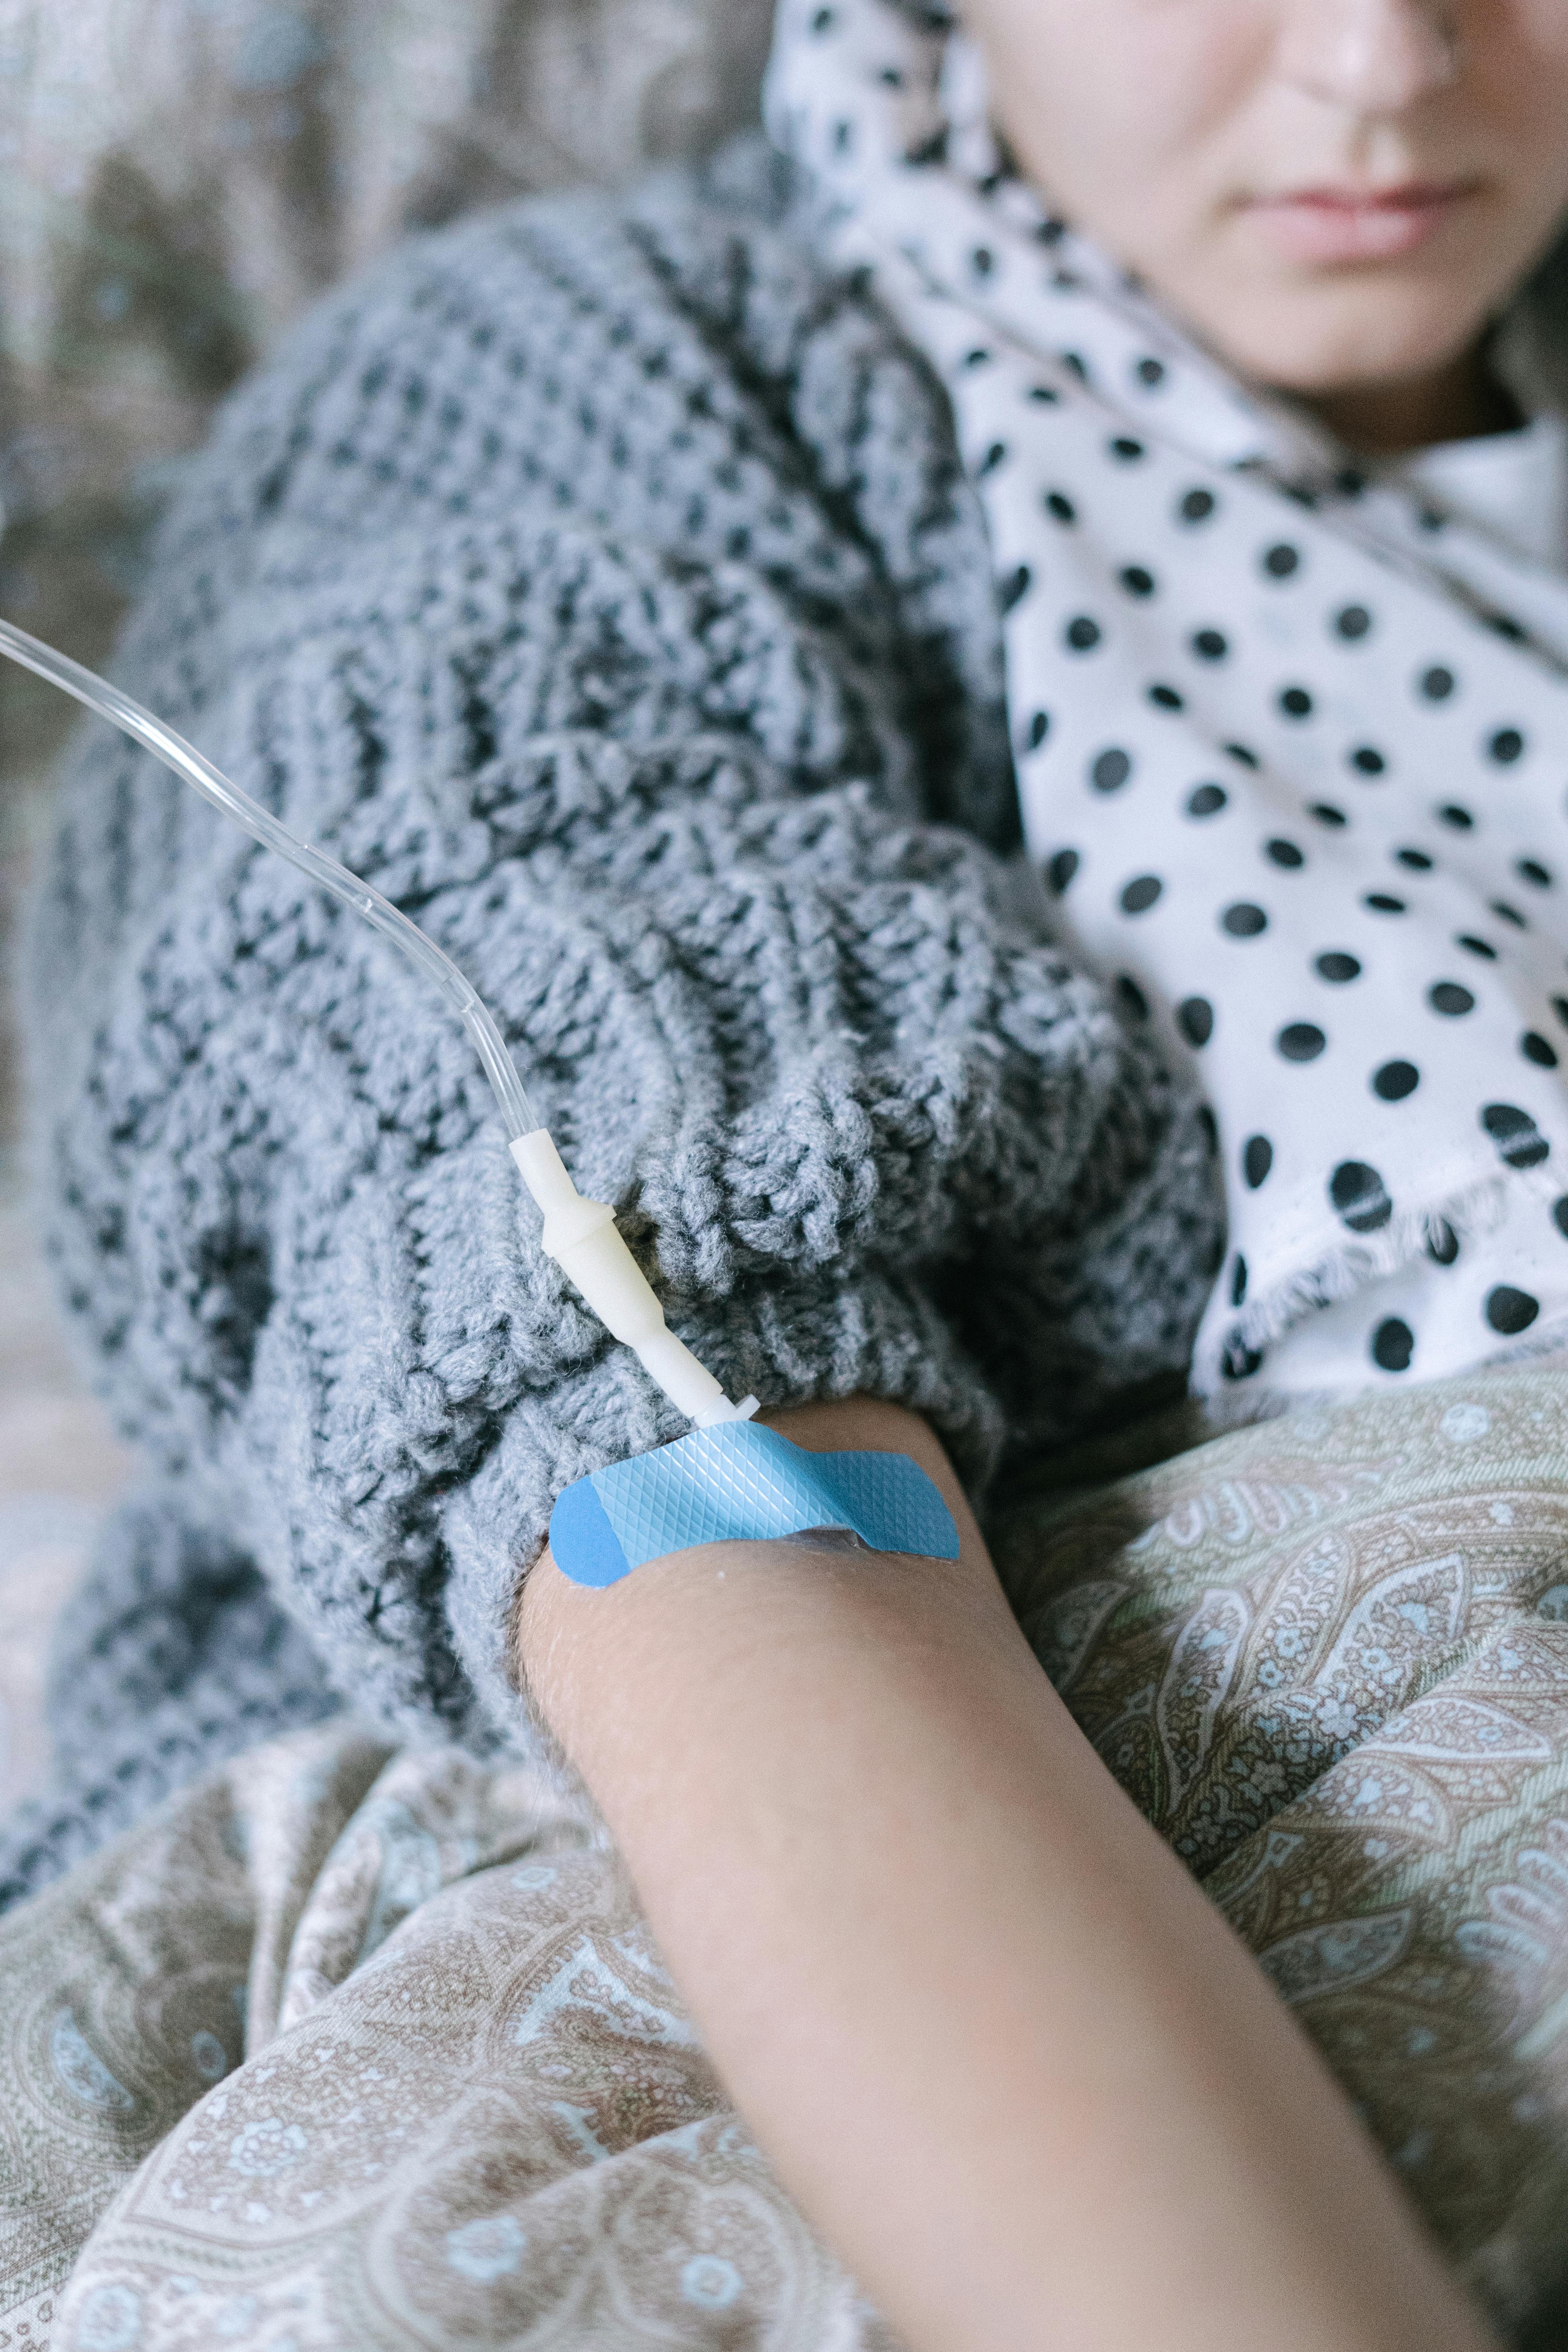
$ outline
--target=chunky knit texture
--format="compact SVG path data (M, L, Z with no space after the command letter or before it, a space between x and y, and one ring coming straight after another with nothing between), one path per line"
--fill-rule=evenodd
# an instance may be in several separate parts
M680 1331L726 1381L771 1403L870 1391L929 1413L974 1489L1184 1367L1222 1241L1205 1118L1095 986L1053 952L1006 857L1016 818L988 551L940 390L859 289L814 261L781 171L752 146L624 199L536 201L416 243L324 309L228 409L171 514L117 673L291 824L377 883L443 943L489 1002L580 1184L616 1204ZM0 1846L0 1879L14 1896L217 1754L346 1699L405 1734L524 1748L531 1734L504 1664L508 1607L564 1482L679 1432L670 1409L563 1289L466 1043L396 954L120 739L85 740L35 916L31 972L41 1174L65 1295L121 1425L152 1461L154 1486L110 1532L58 1661L61 1785Z

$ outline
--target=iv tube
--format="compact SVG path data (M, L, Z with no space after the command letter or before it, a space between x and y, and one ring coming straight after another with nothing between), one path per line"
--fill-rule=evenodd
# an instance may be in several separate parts
M758 1409L755 1397L732 1404L717 1380L667 1326L659 1301L618 1231L609 1205L582 1197L532 1108L498 1025L463 973L414 923L379 892L321 851L300 842L156 715L73 660L0 618L0 652L58 688L131 736L251 835L384 932L437 987L465 1026L496 1096L516 1166L545 1220L540 1246L554 1260L616 1339L633 1349L656 1384L700 1429L747 1418Z
M510 1142L538 1131L540 1126L495 1020L460 971L431 940L382 894L320 850L297 839L263 807L232 783L193 746L144 707L68 656L0 619L0 652L63 690L131 736L267 848L271 849L387 936L437 989L464 1024L494 1092Z

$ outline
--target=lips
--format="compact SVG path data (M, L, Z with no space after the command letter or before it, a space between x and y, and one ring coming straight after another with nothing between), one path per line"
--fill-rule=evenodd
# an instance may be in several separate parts
M1375 190L1335 187L1310 188L1252 200L1246 210L1282 257L1312 267L1394 260L1413 253L1433 239L1477 193L1474 182L1413 183Z

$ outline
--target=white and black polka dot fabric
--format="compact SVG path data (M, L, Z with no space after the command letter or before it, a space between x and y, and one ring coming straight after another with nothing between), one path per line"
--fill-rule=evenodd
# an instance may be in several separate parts
M1445 1375L1568 1322L1568 584L1445 509L1412 478L1360 479L1337 449L1281 405L1251 396L1002 166L989 127L983 64L963 35L884 0L784 1L766 97L773 137L813 171L836 251L873 272L878 291L950 385L963 457L984 502L994 551L1024 822L1066 936L1112 981L1127 1020L1154 1022L1203 1074L1227 1172L1231 1246L1198 1341L1195 1384L1302 1391Z

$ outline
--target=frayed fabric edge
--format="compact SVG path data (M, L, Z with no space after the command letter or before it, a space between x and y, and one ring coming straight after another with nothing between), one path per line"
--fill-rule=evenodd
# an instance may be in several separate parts
M1368 1284L1398 1272L1428 1249L1451 1235L1461 1245L1491 1234L1505 1222L1513 1184L1521 1181L1542 1189L1528 1171L1512 1179L1501 1173L1480 1181L1441 1203L1394 1216L1375 1236L1354 1237L1239 1309L1226 1328L1223 1347L1250 1351L1265 1348L1310 1312L1348 1298Z

